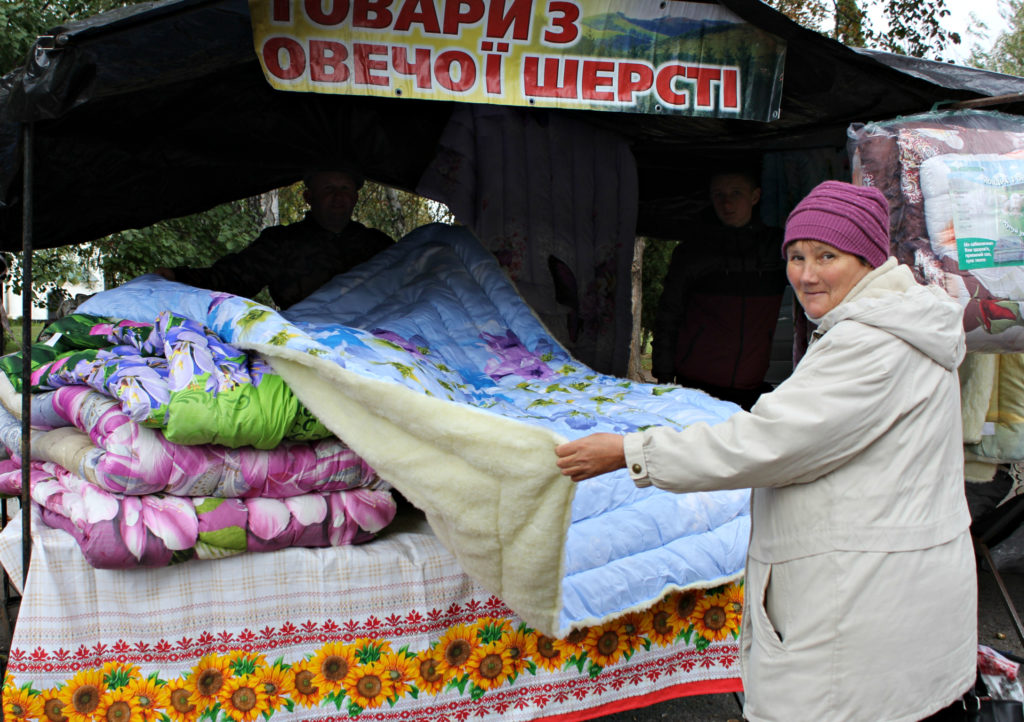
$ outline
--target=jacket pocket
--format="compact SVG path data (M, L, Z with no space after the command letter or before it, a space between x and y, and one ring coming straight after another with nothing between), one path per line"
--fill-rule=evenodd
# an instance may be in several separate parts
M767 650L785 651L785 641L772 618L772 613L779 614L780 610L772 609L769 600L770 586L773 582L772 577L773 565L748 559L747 584L751 585L748 589L748 606L747 613L751 614L751 627L755 641L758 645Z

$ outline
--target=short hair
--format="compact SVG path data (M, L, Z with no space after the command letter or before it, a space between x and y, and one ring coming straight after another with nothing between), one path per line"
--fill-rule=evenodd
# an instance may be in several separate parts
M756 189L762 186L760 167L749 163L744 164L720 165L713 170L708 180L709 184L717 177L728 175L737 175L744 178Z
M342 162L336 164L308 169L304 172L302 180L306 187L310 188L314 177L319 174L324 173L342 173L350 177L353 181L357 190L361 189L364 184L364 178L361 172L355 164L348 162Z

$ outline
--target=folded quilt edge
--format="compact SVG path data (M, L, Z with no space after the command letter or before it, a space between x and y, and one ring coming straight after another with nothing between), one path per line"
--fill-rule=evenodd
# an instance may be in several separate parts
M564 439L559 434L471 407L423 395L392 383L371 379L346 370L329 361L279 346L239 343L239 347L260 353L308 408L382 476L425 513L435 533L473 579L501 599L529 625L551 636L558 631L565 560L564 549L576 486L558 472L553 448Z

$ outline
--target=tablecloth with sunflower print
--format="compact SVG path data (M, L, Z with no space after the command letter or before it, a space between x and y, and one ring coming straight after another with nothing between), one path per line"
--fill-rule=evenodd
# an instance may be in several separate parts
M586 719L686 695L740 690L737 639L742 600L742 583L667 594L649 607L605 623L580 628L564 638L552 638L527 625L502 602L470 579L417 513L405 511L378 539L368 545L317 549L289 549L156 569L100 570L88 565L70 535L37 525L27 585L22 590L20 520L14 520L0 535L0 560L23 594L3 687L4 720L133 720L187 722L195 720L479 720Z

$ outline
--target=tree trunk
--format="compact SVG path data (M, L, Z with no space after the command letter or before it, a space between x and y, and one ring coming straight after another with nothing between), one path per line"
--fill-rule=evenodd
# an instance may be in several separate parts
M278 191L275 189L259 195L259 206L262 212L261 225L262 228L279 225L280 223L279 200Z
M645 381L641 363L642 349L641 337L642 331L642 275L645 240L642 236L635 239L633 261L631 265L631 304L632 324L630 338L630 350L627 377L635 381Z
M402 237L413 229L407 227L407 221L404 214L404 209L399 194L396 189L389 187L384 187L384 194L390 208L396 220L396 225L401 226L401 233L399 237Z

